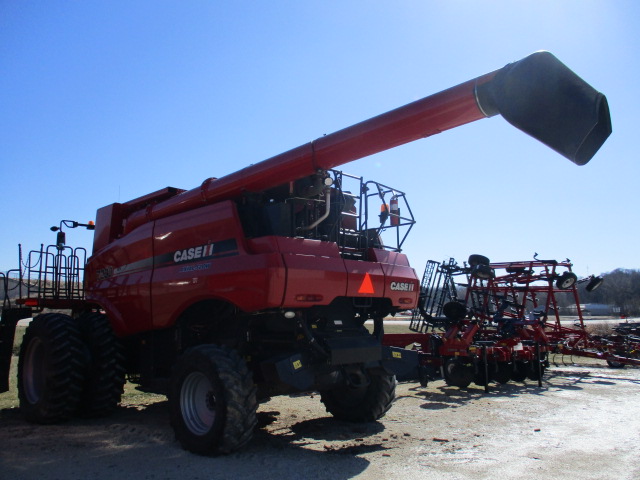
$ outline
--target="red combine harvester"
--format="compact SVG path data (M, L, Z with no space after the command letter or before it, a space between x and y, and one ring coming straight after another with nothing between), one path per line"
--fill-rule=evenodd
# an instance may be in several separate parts
M384 415L395 397L395 373L417 365L417 353L382 346L384 316L415 307L419 293L419 280L400 248L414 221L403 191L331 170L336 166L499 113L508 121L579 165L587 163L612 132L606 99L547 52L539 52L496 71L337 132L221 178L210 178L189 192L169 187L124 203L114 203L97 210L92 256L84 263L84 251L66 247L62 227L94 227L65 220L60 224L57 245L28 254L25 268L5 275L5 290L17 289L17 299L5 302L1 322L0 369L5 390L16 320L39 312L26 331L20 352L18 380L21 409L29 422L48 423L64 420L75 414L102 415L111 412L119 402L125 375L143 387L168 393L172 425L183 447L197 453L230 452L248 443L255 425L257 402L274 395L317 390L328 411L338 418L353 421L372 421ZM71 314L40 313L46 308L66 308ZM367 319L375 322L372 333L364 326Z
M591 335L586 331L580 305L577 284L586 283L586 292L594 291L602 282L602 277L591 276L579 280L573 271L571 261L541 260L534 256L534 260L526 261L490 263L487 257L472 254L462 267L453 258L443 263L428 261L422 280L419 303L413 314L410 327L415 333L385 335L384 344L390 346L410 346L419 351L419 369L423 383L440 374L450 386L466 387L472 382L487 387L489 382L524 381L527 377L540 383L551 354L559 354L604 359L611 366L640 365L640 337L630 332L620 332L616 335L604 336ZM575 306L574 326L562 325L560 310Z

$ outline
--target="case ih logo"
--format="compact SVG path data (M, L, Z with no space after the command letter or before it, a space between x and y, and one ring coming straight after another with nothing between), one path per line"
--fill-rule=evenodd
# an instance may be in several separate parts
M415 286L413 283L401 282L391 282L390 287L391 290L395 291L399 291L410 292L414 291Z
M170 263L179 264L209 259L215 259L230 256L234 256L239 254L236 239L227 239L213 243L177 250L172 253L166 254L159 256L156 262L156 266L165 266Z
M178 263L196 259L207 258L213 255L214 249L215 244L207 244L209 245L200 246L176 251L174 254L173 259L175 263Z

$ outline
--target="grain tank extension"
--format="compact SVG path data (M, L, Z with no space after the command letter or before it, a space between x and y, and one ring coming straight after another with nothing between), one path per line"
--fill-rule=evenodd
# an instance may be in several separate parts
M404 191L333 170L342 164L496 114L577 164L587 164L612 131L606 99L548 52L539 52L496 71L318 139L219 179L211 178L189 191L169 187L124 203L114 203L97 210L92 256L86 261L83 295L70 295L63 289L51 294L41 291L22 296L3 310L3 330L13 336L11 321L27 310L37 313L54 304L69 309L71 314L38 314L26 332L20 357L19 390L21 408L28 420L43 423L58 422L75 414L100 415L111 412L118 404L125 375L138 384L168 394L172 425L183 447L197 453L225 453L247 444L255 427L257 402L274 395L317 390L328 411L340 419L359 422L373 421L384 415L395 398L395 374L418 364L410 351L382 346L384 317L416 306L420 282L400 248L414 222ZM58 244L55 255L64 254L66 246ZM6 352L6 340L0 346L0 353Z

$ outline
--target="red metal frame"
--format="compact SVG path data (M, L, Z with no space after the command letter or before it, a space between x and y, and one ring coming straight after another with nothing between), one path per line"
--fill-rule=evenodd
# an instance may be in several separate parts
M448 324L443 334L430 332L386 335L383 340L385 345L400 347L411 345L420 352L420 362L422 366L442 367L453 359L474 366L476 372L485 365L540 364L547 367L549 354L558 353L600 359L614 365L640 365L640 339L631 335L593 336L586 331L577 288L578 280L573 274L571 261L535 260L528 261L488 263L490 275L477 276L473 267L452 268L453 274L464 278L465 296L459 301L466 306L467 313L463 318L443 319ZM576 327L562 325L560 311L560 296L569 296L577 312ZM574 278L571 286L563 285L561 280ZM540 382L534 371L532 377Z

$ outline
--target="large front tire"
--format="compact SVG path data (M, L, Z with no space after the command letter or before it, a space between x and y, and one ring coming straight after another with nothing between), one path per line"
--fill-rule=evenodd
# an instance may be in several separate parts
M79 317L79 327L82 338L89 354L89 361L88 372L84 385L78 412L83 417L102 417L111 414L117 407L120 402L125 381L124 354L123 346L115 335L105 314L89 313Z
M369 384L365 386L353 387L346 384L329 390L321 391L321 401L325 406L327 411L340 420L362 423L374 421L384 416L391 406L395 398L395 391L397 383L395 375L371 375Z
M185 449L194 453L206 455L228 453L240 449L250 441L257 421L256 414L257 407L256 392L251 373L243 359L235 351L228 348L214 345L201 345L188 350L180 359L172 375L169 396L171 422L177 439Z
M25 333L20 350L18 372L18 393L21 411L28 421L43 424L57 423L66 420L73 415L79 405L83 382L86 371L86 355L76 322L70 316L54 313L40 315L32 320Z

